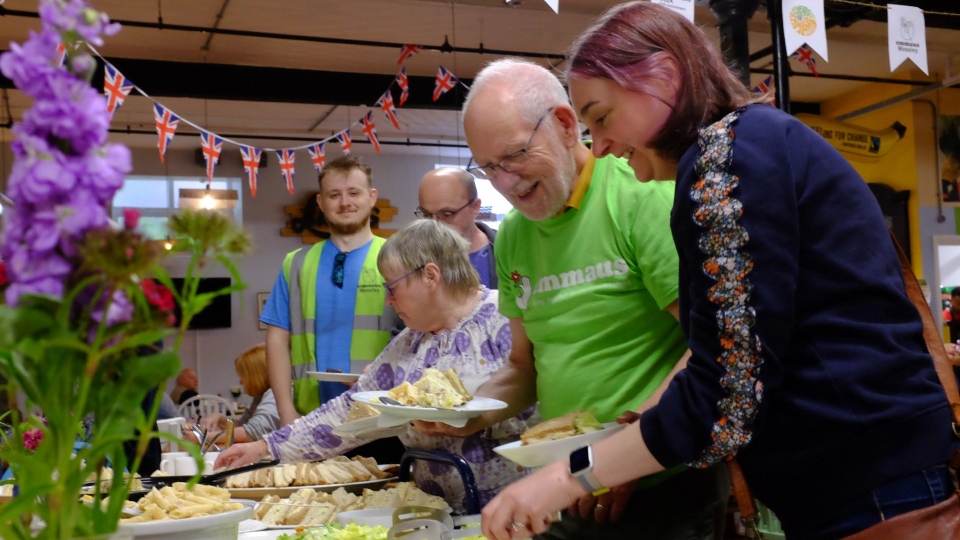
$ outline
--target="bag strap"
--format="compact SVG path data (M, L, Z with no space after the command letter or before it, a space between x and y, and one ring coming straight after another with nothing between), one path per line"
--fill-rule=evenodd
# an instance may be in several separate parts
M899 258L905 283L907 295L916 307L923 321L923 327L924 339L928 350L933 359L937 374L944 389L951 408L953 419L953 430L960 438L960 396L952 363L947 359L944 346L931 311L922 293L917 279L907 258L896 239L890 230L891 237Z
M956 436L960 438L960 392L951 362L947 358L945 348L930 308L924 297L910 263L891 230L890 235L900 263L907 295L916 308L922 318L924 340L929 353L933 359L935 369L950 406L953 419L953 430ZM728 471L733 493L736 499L743 523L754 538L759 540L763 538L758 528L759 514L752 495L741 468L735 458L731 457L727 460ZM960 465L960 450L952 457L951 464L955 467Z

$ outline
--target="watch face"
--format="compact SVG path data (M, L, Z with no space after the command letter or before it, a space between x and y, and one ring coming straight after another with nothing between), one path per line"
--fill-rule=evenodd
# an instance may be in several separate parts
M586 446L575 451L570 454L570 472L573 474L588 469L591 465L590 452L590 448Z

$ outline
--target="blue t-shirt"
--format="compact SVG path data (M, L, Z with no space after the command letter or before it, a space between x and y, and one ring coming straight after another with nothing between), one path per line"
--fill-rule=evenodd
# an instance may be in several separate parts
M350 349L357 292L361 271L372 241L348 253L344 265L343 287L339 288L332 281L334 259L341 251L332 241L326 241L322 248L317 275L315 327L316 343L316 369L320 372L332 369L350 372ZM289 287L281 270L260 317L261 322L290 331L290 310ZM320 382L321 404L339 395L349 388L345 385L335 382Z
M492 287L491 286L490 263L491 251L492 245L488 244L476 252L468 254L472 265L478 272L481 284L488 288Z

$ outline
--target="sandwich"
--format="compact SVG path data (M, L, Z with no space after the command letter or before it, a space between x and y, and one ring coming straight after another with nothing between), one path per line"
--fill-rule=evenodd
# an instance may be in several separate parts
M459 377L454 370L450 369L445 372L432 368L427 368L420 380L412 384L406 381L399 386L389 391L389 397L405 405L418 405L443 408L452 408L463 404L473 399L472 395L467 391Z
M346 419L346 423L355 421L370 417L378 416L380 413L377 409L365 403L358 402L354 402L349 411Z
M598 422L592 412L579 409L568 414L545 421L527 430L521 434L522 445L527 445L570 437L603 429L603 425Z

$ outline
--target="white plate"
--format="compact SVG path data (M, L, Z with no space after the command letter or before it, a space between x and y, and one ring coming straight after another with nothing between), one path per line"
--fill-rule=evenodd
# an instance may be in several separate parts
M135 538L182 538L186 539L221 538L236 534L238 528L237 524L252 517L255 501L245 500L231 500L231 502L239 502L245 504L244 508L217 514L182 519L158 521L153 522L120 524L117 532L133 534Z
M475 397L461 406L450 409L441 409L429 407L388 405L371 400L388 395L388 391L356 392L351 396L353 400L365 403L375 408L382 413L377 418L379 427L392 427L407 423L412 420L439 421L457 427L463 427L469 419L488 411L503 409L507 407L507 403L495 399L483 397Z
M240 540L274 540L284 534L289 534L290 530L265 530L257 532L241 533L238 538Z
M342 373L324 372L308 371L307 374L315 379L320 381L339 382L353 384L362 374L350 373Z
M571 452L586 445L593 444L614 434L623 428L628 424L606 423L603 430L597 431L566 438L523 446L521 440L495 447L494 451L512 461L524 467L541 467L556 461L568 459Z
M239 523L239 533L253 532L260 531L267 529L267 525L262 522L255 519L248 519Z
M282 498L286 497L302 489L311 489L326 492L332 492L341 487L350 493L361 495L364 489L377 489L389 482L396 481L396 477L387 478L341 484L330 484L301 486L248 488L224 488L229 490L232 497L257 500L261 500L268 495L276 495Z
M407 426L403 425L385 428L378 427L378 416L372 416L337 426L331 431L336 435L350 437L360 440L372 440L400 435L406 432Z

